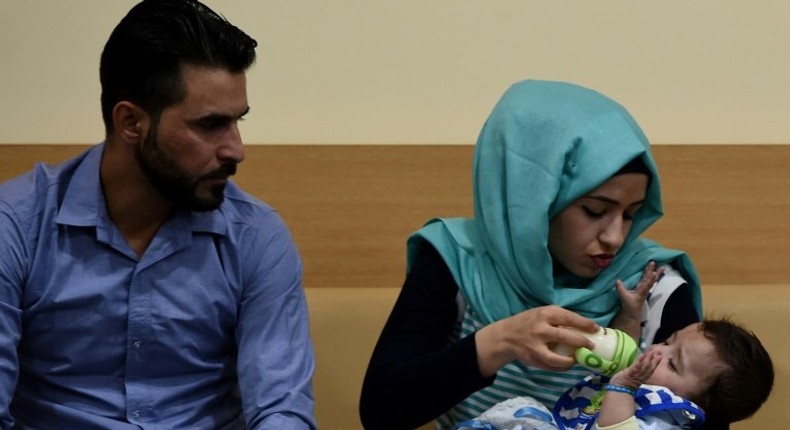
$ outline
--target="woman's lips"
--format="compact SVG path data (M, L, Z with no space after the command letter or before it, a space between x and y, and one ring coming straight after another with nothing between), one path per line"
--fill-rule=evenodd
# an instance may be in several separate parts
M613 255L606 254L597 255L592 257L593 262L597 267L602 269L607 267L611 265L613 260Z

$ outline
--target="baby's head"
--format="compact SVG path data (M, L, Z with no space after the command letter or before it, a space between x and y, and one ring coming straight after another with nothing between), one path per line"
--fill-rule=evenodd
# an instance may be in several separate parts
M729 423L742 420L754 414L768 398L772 388L774 377L774 371L770 356L754 333L727 319L705 319L699 326L704 336L712 342L722 366L714 376L709 387L703 394L698 403L712 420L722 423Z
M699 323L692 324L674 333L666 342L651 346L662 354L662 359L655 371L645 382L649 384L665 386L678 395L697 403L705 412L708 420L718 423L730 423L744 419L754 414L769 396L773 384L774 374L771 359L759 340L752 332L727 319L706 319Z

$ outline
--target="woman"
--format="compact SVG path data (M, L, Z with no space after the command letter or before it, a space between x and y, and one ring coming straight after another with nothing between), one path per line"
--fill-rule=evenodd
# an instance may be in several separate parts
M592 332L609 323L620 307L614 281L621 279L632 289L649 261L671 265L648 301L647 323L642 336L647 343L663 341L667 335L699 319L701 312L699 283L693 265L683 253L666 249L638 237L662 215L659 178L647 139L626 110L600 93L565 82L524 81L511 86L493 110L478 139L474 162L474 219L434 219L409 239L407 279L373 353L364 382L360 406L361 419L367 429L408 429L437 418L438 428L449 429L462 420L474 417L502 400L519 395L533 396L548 405L588 371L574 366L573 359L551 351L557 344L592 347L587 339L562 327Z

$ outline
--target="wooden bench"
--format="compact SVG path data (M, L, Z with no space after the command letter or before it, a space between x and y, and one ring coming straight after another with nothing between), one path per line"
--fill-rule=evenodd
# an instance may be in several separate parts
M291 229L305 262L305 280L317 360L315 386L317 418L321 429L361 429L357 412L359 389L370 352L398 292L404 273L406 237L431 217L471 216L471 165L473 145L247 145L247 156L235 180L245 189L279 209ZM790 348L781 331L790 325L790 224L784 220L790 215L790 145L655 145L654 150L661 175L666 215L646 235L665 245L687 251L697 264L704 286L705 312L715 315L727 314L748 326L761 337L774 358L777 373L775 391L763 409L748 421L735 425L733 429L776 428L783 422L785 404L790 402ZM59 162L87 148L83 145L0 145L0 181L30 169L35 161Z

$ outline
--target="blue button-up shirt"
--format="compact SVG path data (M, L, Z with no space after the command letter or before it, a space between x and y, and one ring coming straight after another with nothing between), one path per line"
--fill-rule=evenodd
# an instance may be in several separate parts
M99 179L99 167L104 145L98 145L75 159L53 168L39 164L32 172L0 185L0 429L10 429L15 421L28 429L282 429L314 429L312 385L314 361L310 340L300 258L286 227L276 211L228 183L223 204L215 211L176 213L162 226L142 257L138 257L108 216Z

